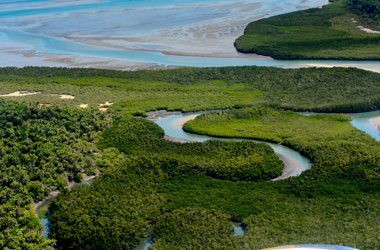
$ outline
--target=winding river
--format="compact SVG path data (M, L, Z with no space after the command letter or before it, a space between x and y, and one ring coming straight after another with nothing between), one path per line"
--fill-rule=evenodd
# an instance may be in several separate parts
M338 61L312 60L293 61L275 60L270 58L245 55L230 51L234 49L230 42L229 56L224 56L224 47L227 43L220 44L222 53L204 57L195 56L187 52L187 56L180 56L170 52L170 47L192 39L201 47L211 40L191 36L198 35L189 31L192 28L202 29L202 22L212 22L216 25L225 24L236 30L226 35L221 34L217 31L213 33L207 32L202 35L225 39L228 43L241 34L243 30L241 23L232 25L232 18L245 18L245 13L234 12L231 7L237 2L222 0L118 0L108 1L88 0L74 1L36 0L5 0L0 3L0 66L78 66L90 67L93 60L119 60L124 64L131 61L139 63L161 65L165 67L173 65L178 66L241 66L246 65L296 67L314 64L323 64L329 66L352 66L375 69L380 71L380 62L368 61ZM327 3L327 0L311 0L299 1L277 0L263 0L255 11L255 18L261 18L290 12L302 8L317 7ZM156 123L164 129L167 135L190 140L203 141L216 138L185 133L176 123L188 115L196 115L200 113L187 113L159 119ZM380 131L372 124L371 119L380 116L380 111L348 115L353 118L352 125L364 131L380 142ZM310 160L293 150L278 144L268 143L277 154L292 158L301 167L291 175L296 176L312 166ZM180 33L171 33L173 37L180 36L179 40L166 46L155 42L159 40L154 37L165 38L159 31L174 30L174 26L183 27ZM37 208L37 212L47 213L48 200ZM46 229L44 236L47 236L49 222L46 218L41 220ZM103 23L83 12L102 16ZM148 237L139 249L146 249L150 241ZM135 33L139 33L138 42L130 44L126 44L135 39ZM81 64L70 64L66 62L78 60ZM106 27L110 23L115 23L122 26ZM99 38L97 42L85 41L91 36L94 41ZM91 58L87 63L82 61L84 57ZM150 33L150 37L140 35L144 33ZM57 60L61 58L60 64L54 64ZM146 38L148 42L138 44ZM250 1L241 0L245 4ZM177 47L177 52L182 49ZM228 139L217 138L223 140L232 140ZM225 5L219 6L220 2ZM251 22L252 18L245 23ZM109 36L113 39L105 38Z
M196 112L192 113L184 113L161 118L159 117L156 122L160 127L164 129L166 135L179 138L186 139L184 140L200 141L200 142L212 139L225 140L235 140L230 138L219 138L194 134L188 133L182 130L182 127L179 123L181 120L190 116L195 116L201 114L200 112ZM380 116L380 110L378 111L361 113L349 114L352 118L351 124L357 128L369 134L377 140L380 141L380 132L372 122L372 119ZM271 146L276 153L284 155L291 158L297 162L302 167L297 171L291 175L296 176L300 174L311 166L310 160L299 153L287 147L278 144L265 142ZM142 240L135 250L146 250L151 244L151 238L147 237ZM46 200L37 208L36 212L47 214L47 210L50 200ZM46 237L48 236L49 228L49 222L47 217L40 219L46 230L41 234ZM244 231L242 227L235 223L234 225L235 231L235 235L244 235ZM308 246L304 245L299 245L294 249L298 249L304 246L306 250ZM304 115L311 115L314 113L304 113ZM341 248L345 250L350 250L353 248ZM333 250L332 246L330 246Z

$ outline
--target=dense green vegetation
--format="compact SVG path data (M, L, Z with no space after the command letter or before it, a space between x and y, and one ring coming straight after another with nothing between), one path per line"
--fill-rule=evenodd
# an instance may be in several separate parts
M1 156L2 167L10 171L1 171L2 176L0 216L0 248L49 249L52 242L44 240L37 232L42 229L29 206L31 201L39 199L51 190L60 189L70 180L79 180L82 171L93 172L94 166L104 173L91 184L75 187L72 192L64 191L51 204L51 236L57 239L57 249L107 249L112 245L116 249L131 249L152 225L153 249L259 249L287 244L306 243L340 244L365 249L379 249L378 230L380 168L379 143L349 125L347 115L321 115L305 117L293 112L268 108L338 112L356 112L374 110L380 107L379 75L357 69L299 69L289 70L259 67L187 68L173 70L124 72L88 69L41 68L28 67L23 69L0 68L1 95L21 90L42 92L35 95L20 97L3 97L18 100L26 104L3 101L4 118L13 122L2 122L2 148L20 157ZM242 134L224 134L230 136L259 138L279 142L292 147L313 159L312 169L295 178L274 182L266 181L278 175L281 164L268 146L249 142L174 143L163 140L163 130L148 120L129 116L129 114L140 115L147 111L163 108L170 110L192 110L255 106L261 105L268 107L242 109L202 116L210 129L218 127L218 119ZM114 117L100 137L98 133L104 130L106 116L93 110L106 101L115 102L108 113ZM231 220L243 221L246 236L232 236ZM76 99L64 100L50 94L72 94ZM73 109L62 106L76 106L88 102L90 109ZM94 141L98 141L100 155L94 159ZM35 165L27 164L22 164L24 159L36 159ZM53 106L38 108L36 103L53 104ZM228 131L225 124L219 133ZM189 215L195 220L183 220ZM181 238L177 243L172 238ZM24 155L36 154L31 158Z
M64 230L70 230L70 239L61 239L71 244L67 248L90 239L92 246L112 241L114 237L99 240L87 235L90 229L101 234L105 231L119 230L117 226L103 227L96 222L100 210L110 212L114 200L125 200L125 193L121 187L117 192L119 185L139 186L141 178L150 182L145 185L155 188L149 192L161 198L154 208L160 207L161 215L154 218L147 216L140 228L139 234L143 234L143 228L153 225L152 237L153 241L152 249L259 249L287 244L306 243L335 244L352 246L361 249L377 249L379 244L377 232L379 228L377 221L380 202L378 190L379 183L379 144L366 134L355 129L348 123L349 118L344 115L319 115L307 117L288 111L281 111L265 108L249 108L237 110L204 114L193 122L210 122L205 127L215 128L219 122L229 122L233 129L237 116L242 125L241 129L246 135L249 131L243 120L251 121L252 135L256 130L260 137L269 136L269 131L280 125L285 132L275 130L271 140L282 140L283 143L301 149L315 161L312 168L299 177L276 182L237 182L213 179L197 171L194 167L165 148L156 155L146 148L148 158L138 154L139 150L133 151L127 146L125 151L128 155L119 154L113 149L108 148L99 162L107 162L114 165L108 168L110 173L120 169L137 169L139 176L131 177L135 170L123 171L118 174L107 174L107 178L100 177L92 186L82 190L76 191L75 198L68 193L60 195L52 210L54 218L62 218L53 224L55 235L63 235ZM123 141L117 139L103 138L110 147L113 140L115 146L123 150L121 145L128 144L129 127L135 127L134 123L145 129L148 138L141 140L142 144L149 138L151 147L161 136L160 132L141 119L131 118L116 124L116 131L124 131L127 139ZM232 236L232 226L229 220L243 220L246 236ZM77 213L89 215L88 224L77 222ZM117 213L130 210L133 202L118 206ZM128 184L120 183L112 189L107 188L108 183L116 183L122 179L129 179ZM139 222L125 216L119 222L134 225ZM101 205L90 205L92 200L102 201ZM122 122L126 125L124 130L117 128ZM181 147L184 155L190 150ZM105 212L108 218L113 218L112 214ZM69 204L74 199L75 207ZM139 130L138 135L146 134Z
M114 151L105 153L102 160L112 161L113 165L100 178L95 180L90 185L79 185L74 187L71 192L65 192L52 202L49 209L54 212L49 218L52 224L50 236L57 240L57 249L132 249L144 234L150 222L158 216L162 211L163 196L157 192L157 186L166 177L161 168L170 168L171 160L156 161L146 158L127 158Z
M81 172L93 173L95 165L93 144L97 133L104 128L104 115L85 110L61 108L52 108L46 107L40 108L36 105L21 104L10 101L0 100L0 188L0 249L50 249L51 242L46 241L38 233L42 228L30 207L30 202L40 200L52 191L62 189L71 181L79 181L82 177Z
M284 165L274 153L273 149L269 146L263 143L256 143L248 141L241 142L212 140L201 143L197 142L193 143L176 143L162 139L164 132L156 125L150 121L132 117L117 120L111 128L107 129L100 140L98 145L101 150L110 147L115 147L124 153L138 155L146 155L148 152L152 157L165 155L172 158L190 165L201 172L219 179L238 181L264 181L269 180L281 175Z
M347 6L351 9L350 10L359 16L360 20L366 24L366 26L377 29L380 28L380 2L375 0L351 0L346 2Z
M291 111L287 111L264 108L246 108L243 109L202 114L194 120L186 123L184 127L186 131L217 136L261 139L280 143L287 146L291 147L309 157L314 163L312 169L305 174L313 175L316 173L323 176L331 176L345 178L357 178L359 175L362 181L377 182L380 177L380 156L378 152L380 151L380 143L363 132L355 128L349 123L350 117L345 115L331 114L323 114L308 116L304 116Z
M277 59L336 59L359 60L380 60L380 50L378 45L380 41L380 36L377 34L371 34L360 30L357 26L369 24L356 15L362 16L363 11L368 11L369 7L373 13L365 16L376 18L377 13L375 9L367 6L375 2L379 5L378 1L363 1L355 0L347 2L354 4L349 9L343 1L335 1L325 6L321 9L317 8L285 14L264 19L259 20L251 23L246 27L244 35L240 37L235 41L235 46L239 52L256 53L270 56ZM379 23L372 19L372 23Z
M162 215L158 218L154 228L153 240L157 239L153 245L152 249L202 249L218 249L222 246L231 245L231 237L233 234L233 229L231 220L231 216L218 210L201 208L182 208Z
M98 107L99 103L116 102L111 106L113 111L138 114L151 110L161 109L186 111L251 106L268 106L296 110L324 112L362 112L380 109L380 75L362 70L341 68L325 69L320 68L298 69L285 69L262 67L249 66L245 67L197 68L185 68L170 70L123 72L119 71L88 69L43 68L29 67L21 69L13 68L0 68L1 94L6 94L21 90L42 92L42 94L32 95L21 97L5 97L28 103L33 102L75 106L86 102L91 107ZM72 94L76 99L68 100L60 99L56 96L50 96L50 94Z

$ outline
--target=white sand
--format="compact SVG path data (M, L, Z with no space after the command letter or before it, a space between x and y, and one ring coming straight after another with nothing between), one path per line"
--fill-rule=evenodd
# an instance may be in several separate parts
M371 119L372 122L378 129L380 132L380 117L376 117Z
M41 94L41 92L37 92L21 91L17 91L12 93L0 95L0 97L17 97L30 95Z
M107 106L115 104L107 101L104 103L99 104L99 107Z
M293 158L282 154L276 153L277 156L283 161L285 166L283 170L282 175L273 179L272 180L272 181L276 181L285 179L295 175L297 173L298 173L301 167L297 160L296 160Z
M82 108L87 108L88 106L88 104L80 104L79 107Z
M373 30L365 27L363 26L359 26L361 25L357 26L358 28L365 32L369 33L380 34L380 31Z
M193 120L199 115L193 115L191 116L187 116L178 121L177 120L176 126L181 127L182 129L183 125L188 121Z
M59 95L61 99L74 99L75 97L76 96L68 95Z
M140 8L131 7L98 9L76 10L63 12L21 16L0 20L0 28L13 29L38 34L45 34L52 36L62 37L82 43L99 46L103 48L114 48L126 50L132 50L155 51L173 55L239 58L270 58L257 55L238 53L233 44L235 39L242 34L247 24L253 21L281 11L281 7L275 7L267 1L259 0L241 0L238 5L233 1L226 1L215 3L178 4ZM0 62L0 66L15 66L19 67L31 65L38 66L87 67L128 70L143 69L155 69L168 68L164 65L86 56L58 54L37 53L32 45L23 44L23 41L15 42L0 38L0 57L4 59ZM327 0L295 0L284 4L301 9L326 4ZM65 1L52 1L42 4L52 6L73 5L85 2L103 2L99 0L84 0L78 1L69 0Z

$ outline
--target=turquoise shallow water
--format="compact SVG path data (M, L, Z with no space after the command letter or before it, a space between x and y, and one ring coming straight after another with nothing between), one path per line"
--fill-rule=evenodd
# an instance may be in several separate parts
M168 55L157 52L137 50L143 48L152 48L159 52L162 45L136 43L129 46L139 48L134 50L113 49L82 44L87 35L94 36L106 36L100 39L128 37L127 42L135 36L151 32L160 32L167 27L182 27L188 25L203 29L198 27L203 22L212 21L219 24L232 25L228 20L233 19L243 19L248 18L236 12L235 7L240 4L256 5L260 7L252 13L244 13L244 15L259 16L263 15L267 17L297 10L297 6L301 4L304 8L318 6L328 1L322 0L308 0L302 4L297 1L279 0L264 0L260 1L246 0L237 3L232 1L220 0L128 0L97 1L93 0L69 1L65 2L57 1L15 0L17 1L2 1L0 11L0 42L11 44L15 46L26 46L29 51L57 55L87 56L91 57L148 63L163 65L194 66L231 66L254 65L262 66L293 65L308 63L305 61L296 61L290 62L270 59L238 58L216 58ZM188 36L195 35L194 31L185 30L180 30L180 34L169 34L177 39L179 43ZM13 66L9 58L1 57L0 66ZM72 34L81 36L84 38L74 40L61 38ZM14 48L10 47L12 53L17 52ZM207 31L204 35L210 35ZM217 32L211 35L218 35ZM232 12L232 16L227 15ZM11 53L7 57L12 57Z
M100 47L88 45L76 42L63 38L44 35L33 34L21 31L0 29L0 41L9 42L31 46L37 52L52 54L83 55L111 59L117 59L140 62L146 62L167 65L194 66L242 66L246 65L269 66L274 66L287 65L291 66L311 63L309 60L298 60L292 61L268 59L244 58L223 58L201 57L181 56L167 55L160 52L108 49ZM314 60L312 63L331 64L352 64L352 61L340 61ZM365 61L355 62L357 64L375 66L380 66L380 62Z

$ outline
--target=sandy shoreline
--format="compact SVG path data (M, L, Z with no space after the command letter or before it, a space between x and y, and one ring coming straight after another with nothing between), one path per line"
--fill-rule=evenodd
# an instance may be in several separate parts
M272 181L276 181L285 179L295 175L297 173L298 173L301 168L300 164L293 158L282 154L276 153L277 156L283 161L285 166L283 170L282 175L273 179L272 180Z
M192 116L187 116L178 121L177 120L176 126L181 127L182 129L183 125L188 121L193 120L199 115L190 115Z
M380 117L375 117L371 119L371 121L378 129L380 132Z
M282 3L263 1L244 0L238 3L230 1L179 4L171 2L160 6L150 5L143 7L124 5L120 8L91 8L85 13L80 9L72 9L58 15L54 13L42 13L31 16L27 15L22 15L14 17L10 16L0 22L0 57L4 59L0 61L0 66L13 66L17 67L32 66L86 67L109 69L126 70L149 69L163 69L180 67L172 63L138 62L139 55L135 56L137 60L115 59L84 55L76 52L81 51L80 46L84 44L98 46L100 50L115 49L134 51L145 51L160 52L167 55L192 56L196 57L270 59L270 57L251 54L245 54L237 52L234 46L235 39L242 35L247 24L253 21L279 13L285 8L303 9L318 5L327 4L325 0L298 0L291 3ZM36 35L45 35L58 38L57 42L64 38L78 44L64 45L71 48L67 51L59 47L55 53L55 48L49 48L39 51L40 46L44 48L46 37L42 37L42 45L25 42L28 38L17 40L17 36L7 39L7 33L2 37L1 28L12 30L24 31L33 35L31 39ZM65 3L53 0L48 4L61 6ZM68 6L78 3L74 1L67 1ZM97 0L80 0L91 2L104 2ZM53 51L45 54L44 51ZM54 42L50 40L47 44Z

